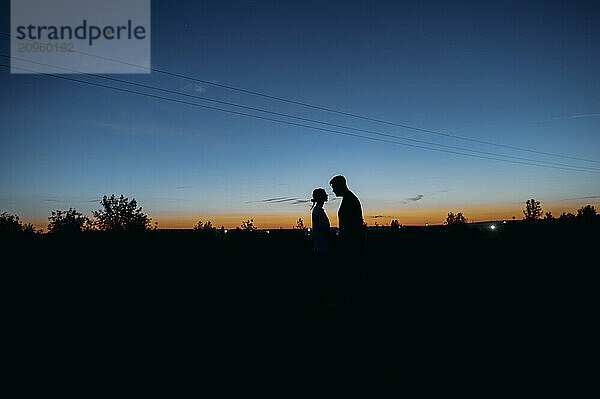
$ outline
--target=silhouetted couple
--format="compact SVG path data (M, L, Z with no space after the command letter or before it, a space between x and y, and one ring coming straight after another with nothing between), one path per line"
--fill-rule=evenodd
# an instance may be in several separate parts
M330 228L330 223L323 206L328 199L326 191L319 187L313 191L312 224L316 274L318 281L318 291L330 306L348 305L358 293L364 274L366 247L366 234L364 226L360 201L347 187L346 179L340 175L331 179L330 184L335 195L343 198L338 213L338 239L335 240Z

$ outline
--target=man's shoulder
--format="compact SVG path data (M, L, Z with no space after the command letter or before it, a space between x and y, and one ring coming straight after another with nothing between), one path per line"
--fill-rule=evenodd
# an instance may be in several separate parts
M350 206L356 206L356 205L360 206L360 202L358 198L355 194L350 191L348 191L348 193L342 197L341 205Z
M354 205L358 204L360 207L360 201L356 195L352 192L350 190L348 197L349 204L350 203Z

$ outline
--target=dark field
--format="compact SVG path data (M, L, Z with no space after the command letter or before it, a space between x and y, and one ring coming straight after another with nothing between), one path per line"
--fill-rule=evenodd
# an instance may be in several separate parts
M494 230L430 228L368 231L369 261L360 297L346 307L327 307L313 295L320 275L314 270L311 238L299 231L235 232L224 237L203 233L159 231L140 235L90 233L74 236L29 236L4 238L5 250L20 254L15 263L4 265L8 290L6 329L10 332L7 346L17 354L10 363L24 395L33 389L85 396L99 393L133 395L148 392L163 396L200 395L210 397L272 395L283 397L387 397L468 394L483 396L498 393L533 396L545 392L589 390L598 376L598 226L507 223Z

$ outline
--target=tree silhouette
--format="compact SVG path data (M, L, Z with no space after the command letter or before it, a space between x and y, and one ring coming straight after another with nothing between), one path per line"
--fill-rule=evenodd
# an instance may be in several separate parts
M525 209L523 209L524 219L528 221L532 221L539 220L542 215L542 209L539 202L534 199L529 199L531 200L527 200Z
M464 225L467 223L467 217L466 219L462 213L463 212L459 212L455 215L453 212L449 212L447 217L444 223L445 224L449 226Z
M393 221L392 219L390 226L392 230L396 230L400 229L401 225L398 220L394 219Z
M254 220L252 219L250 219L246 221L243 221L241 225L241 229L245 231L254 231L257 229L254 225Z
M569 212L570 213L567 213L563 212L559 218L559 221L563 223L574 223L576 219L575 215Z
M149 229L151 220L147 215L143 213L141 207L137 208L137 203L135 199L130 200L122 195L118 199L113 195L110 197L104 196L101 202L103 209L92 212L96 220L96 224L99 230L116 232L117 231L145 231Z
M596 212L595 207L591 205L586 205L577 210L576 220L579 222L587 223L591 223L596 222L600 220L599 216Z
M552 212L546 212L545 215L544 220L547 221L553 221L555 219L553 215L552 216Z
M0 215L0 232L7 233L23 232L23 226L19 220L19 216L15 215L8 214L7 212L2 212Z
M3 211L0 215L0 233L26 233L30 234L35 233L41 233L41 231L37 231L34 225L30 223L22 223L20 220L18 215L13 215Z
M200 220L199 220L193 229L196 231L213 231L217 229L212 225L211 221L208 221L204 223Z
M48 219L49 219L48 229L49 233L77 233L86 230L91 229L91 223L89 219L81 213L70 207L68 211L55 210Z
M303 230L307 229L306 228L306 226L305 226L302 218L299 218L294 227L294 229Z
M41 233L41 231L37 231L35 227L32 223L24 223L22 226L23 229L22 232L31 234L32 233Z

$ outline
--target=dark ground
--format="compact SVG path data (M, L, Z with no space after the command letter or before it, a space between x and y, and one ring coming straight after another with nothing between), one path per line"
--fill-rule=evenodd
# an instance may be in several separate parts
M2 239L9 262L5 262L5 345L11 378L24 396L36 391L87 396L91 394L132 395L147 393L173 397L190 394L212 397L274 395L281 397L383 397L511 394L538 395L549 393L597 390L598 366L598 226L527 225L509 222L494 232L474 230L418 229L368 231L369 262L361 299L346 307L329 308L314 300L311 239L300 232L236 233L222 237L190 232L156 232L140 235L89 233L77 236L42 236Z

